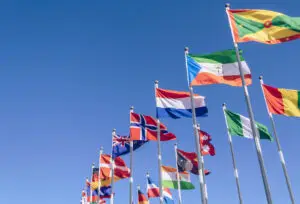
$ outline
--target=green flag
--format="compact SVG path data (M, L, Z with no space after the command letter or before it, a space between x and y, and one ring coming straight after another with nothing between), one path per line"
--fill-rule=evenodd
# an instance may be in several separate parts
M226 109L225 112L227 122L229 131L231 135L235 135L244 137L246 138L253 139L253 135L251 125L249 118L247 118L243 116L232 112ZM274 140L269 132L267 127L257 122L255 122L259 133L260 139L267 139L271 141Z

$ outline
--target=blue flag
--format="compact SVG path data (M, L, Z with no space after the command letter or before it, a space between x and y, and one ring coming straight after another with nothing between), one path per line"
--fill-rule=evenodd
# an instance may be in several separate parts
M111 186L102 186L100 189L100 198L110 198L111 196L112 191L111 190Z
M112 157L113 159L119 156L121 156L130 153L130 138L131 137L127 136L114 135L113 138L113 142ZM137 149L146 143L148 141L133 141L133 150L135 150Z

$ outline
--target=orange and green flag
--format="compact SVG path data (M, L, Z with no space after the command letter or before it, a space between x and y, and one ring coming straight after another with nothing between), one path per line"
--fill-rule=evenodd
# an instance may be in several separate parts
M236 43L243 42L254 41L267 44L276 44L293 40L300 38L300 17L291 17L281 13L267 10L238 9L239 10L227 10L228 15L230 22L234 38Z
M263 84L263 89L267 104L269 111L273 114L278 114L288 116L300 117L300 91L273 87Z

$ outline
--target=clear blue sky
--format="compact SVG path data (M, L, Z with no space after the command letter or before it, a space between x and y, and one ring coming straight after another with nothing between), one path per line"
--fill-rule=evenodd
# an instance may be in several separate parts
M213 2L195 0L187 1L141 1L65 0L39 1L12 0L1 2L0 11L0 116L0 169L1 203L18 204L47 203L78 203L85 179L90 173L91 164L98 161L98 152L101 144L108 154L111 149L111 129L116 128L119 134L128 134L129 108L133 104L137 112L155 116L155 107L153 86L156 79L160 81L160 87L177 90L187 90L183 48L189 45L191 53L206 53L232 48L232 41L224 8L225 1L218 0ZM205 157L205 166L213 172L207 179L208 191L210 203L217 204L223 203L230 204L238 202L224 120L221 106L224 101L231 110L247 115L242 89L223 85L195 87L196 93L206 96L210 117L198 119L202 128L211 134L218 154L214 157ZM251 96L256 120L270 127L268 118L258 80L258 75L263 74L266 83L280 87L300 89L299 78L299 56L300 40L272 46L255 43L240 44L245 57L253 72L253 84L249 89ZM241 188L245 202L261 204L266 203L254 145L251 140L234 137L233 139L241 181ZM300 119L276 116L275 120L297 201L300 202L300 161L298 157L300 124ZM274 203L279 204L290 203L275 143L262 141L263 152ZM157 151L155 142L150 142L134 154L134 184L145 187L145 175L148 170L153 180L157 182ZM231 3L233 8L262 8L282 12L292 16L299 16L300 1L291 0L287 3L282 1L263 1L254 0L245 2L235 0ZM174 120L165 118L163 122L177 135L180 148L192 152L195 148L191 119ZM128 179L116 183L116 204L128 203ZM174 142L165 142L162 146L164 165L175 165L173 146ZM183 192L184 203L199 203L200 196L197 177L191 176L197 190ZM173 197L177 200L177 191L172 191ZM125 155L124 160L129 164L129 158ZM151 203L158 203L158 199L153 199Z

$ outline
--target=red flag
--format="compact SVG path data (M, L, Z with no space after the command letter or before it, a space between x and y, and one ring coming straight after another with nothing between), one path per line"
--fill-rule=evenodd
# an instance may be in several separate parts
M102 154L100 160L100 174L101 184L105 186L110 184L111 178L111 166L112 168L111 160L111 156L107 154ZM128 178L130 177L130 170L126 165L124 161L121 157L116 157L114 160L114 181L117 181L121 179Z
M196 175L198 175L198 165L197 154L194 152L186 152L182 150L178 149L177 150L177 156L178 158L177 165L180 172L186 171L190 171L192 173ZM205 170L205 175L211 174L209 170Z
M200 130L199 132L200 140L201 152L203 156L208 155L214 156L215 154L215 150L214 146L210 143L211 139L211 137L207 132Z
M138 191L138 204L149 204L149 202L146 196L139 190Z
M130 139L133 140L140 140L145 141L150 140L157 141L157 120L150 116L143 115L141 114L131 113L130 116ZM168 132L166 127L164 124L160 123L160 135L161 141L175 140L176 136L172 133Z

